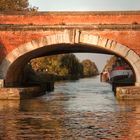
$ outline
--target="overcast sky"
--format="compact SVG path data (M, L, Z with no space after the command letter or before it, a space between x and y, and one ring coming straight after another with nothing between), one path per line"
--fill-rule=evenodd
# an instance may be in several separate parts
M29 0L31 6L34 6L39 7L39 11L108 11L113 10L111 11L122 10L140 10L140 0ZM84 53L86 54L77 54L78 58L81 60L86 59L86 58L90 59L96 63L100 71L101 71L104 66L106 62L109 58L110 56L105 55L101 54L90 54Z
M139 10L140 8L140 0L29 0L29 1L32 6L36 6L40 8L38 9L41 11L86 11L84 10L88 11L105 10Z

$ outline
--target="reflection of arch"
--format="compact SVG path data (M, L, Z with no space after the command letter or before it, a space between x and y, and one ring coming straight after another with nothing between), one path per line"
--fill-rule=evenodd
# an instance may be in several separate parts
M5 57L0 68L1 78L5 79L5 82L8 83L8 82L14 84L14 82L20 82L22 78L22 71L25 64L32 58L41 56L45 55L61 53L68 52L80 52L78 51L87 52L96 52L109 53L113 53L122 57L128 61L131 65L134 70L136 77L136 83L140 84L140 57L132 50L128 48L128 47L118 43L118 42L105 38L99 36L95 36L91 34L87 34L86 32L74 31L65 30L65 31L56 34L50 35L43 37L38 40L34 40L30 42L24 44L20 46L15 49Z

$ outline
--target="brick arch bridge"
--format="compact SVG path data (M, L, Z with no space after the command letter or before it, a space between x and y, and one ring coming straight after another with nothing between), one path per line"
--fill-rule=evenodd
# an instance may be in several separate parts
M23 69L25 65L30 59L41 56L61 53L68 52L95 52L111 54L116 54L122 57L128 61L131 65L135 73L136 77L136 85L139 86L140 84L140 11L133 11L131 12L53 12L25 13L1 13L0 16L0 77L1 81L4 81L4 86L16 86L22 84L22 77Z

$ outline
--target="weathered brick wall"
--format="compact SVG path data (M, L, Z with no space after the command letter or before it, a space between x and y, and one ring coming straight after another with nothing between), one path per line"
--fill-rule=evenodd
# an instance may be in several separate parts
M3 45L0 45L0 62L2 61L2 57L3 58L14 49L20 45L31 41L37 39L38 39L44 36L52 34L59 33L59 31L24 31L25 32L19 31L0 31L0 43ZM113 40L114 40L126 46L127 46L133 50L138 54L140 55L140 42L139 44L140 36L140 31L134 31L128 30L130 31L84 31L87 32L89 34L97 35L103 37Z
M14 13L0 13L0 63L2 62L3 58L13 50L23 44L29 42L33 40L38 40L42 37L47 36L51 34L56 34L66 29L69 30L73 30L78 29L87 33L99 36L113 40L128 47L133 50L138 54L140 55L140 42L139 44L140 38L140 12L84 12L76 12L78 13L70 12L71 13L66 12L52 13L47 12L45 13L18 13L20 14Z
M16 14L18 13L13 14L9 13L5 14L1 13L0 16L0 24L26 24L43 25L48 24L52 25L57 24L88 24L86 23L95 24L125 24L140 23L140 12L50 12L52 13L48 12L43 13L39 12L41 13L22 13Z

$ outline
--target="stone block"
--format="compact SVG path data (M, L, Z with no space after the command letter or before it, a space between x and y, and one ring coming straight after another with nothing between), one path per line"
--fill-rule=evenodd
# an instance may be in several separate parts
M126 59L131 61L131 63L135 63L140 60L140 56L137 55L134 51L130 50L127 55L126 58Z
M80 43L84 43L88 44L86 43L93 45L97 45L98 41L98 38L100 37L97 36L85 34L81 34L80 37Z
M15 100L16 99L20 99L20 92L18 88L7 88L8 98L9 99Z
M134 64L137 68L139 71L140 73L140 57Z
M2 79L0 79L0 88L3 88L4 86L4 80Z
M114 53L117 53L122 56L125 57L130 50L129 48L121 44L117 43L113 48L110 49L114 49L112 50L116 52Z
M106 47L107 42L107 38L105 38L99 37L98 42L98 44L97 45L102 47Z
M7 71L11 63L6 57L6 60L5 58L0 66L1 78L5 78L6 74Z
M37 48L43 47L48 45L48 42L46 37L41 37L41 38L37 40L36 38L36 40L32 40L30 43L32 44L32 49L34 50L35 49L39 49Z
M39 48L39 41L37 40L33 40L31 41L33 48ZM48 40L45 38L44 36L45 40ZM47 42L46 43L47 45Z
M20 56L20 52L18 48L16 48L11 52L14 58L14 59Z
M134 63L132 65L135 71L136 78L136 82L139 83L140 83L140 60L139 60Z
M80 39L80 31L78 30L76 30L74 36L73 34L74 38L74 43L79 43Z
M114 51L114 49L116 46L117 42L116 41L112 41L111 43L110 50Z
M20 55L22 55L29 52L30 51L34 50L34 48L32 42L27 42L29 43L26 43L18 47Z
M107 49L110 49L112 44L113 40L110 40L108 39L106 46Z
M48 35L50 36L46 36L46 38L49 46L50 45L55 44L55 35Z
M47 87L46 87L42 89L42 87L38 86L34 86L36 87L27 87L21 88L19 87L15 88L9 87L11 88L0 88L0 100L16 100L25 99L29 99L35 97L40 96L46 93L45 91L47 90Z
M125 100L139 100L140 98L140 86L129 86L127 87L117 87L116 90L116 96L118 99Z
M22 55L21 50L20 51L18 47L16 48L7 55L6 59L10 62L16 61L14 60L16 59L20 56Z

